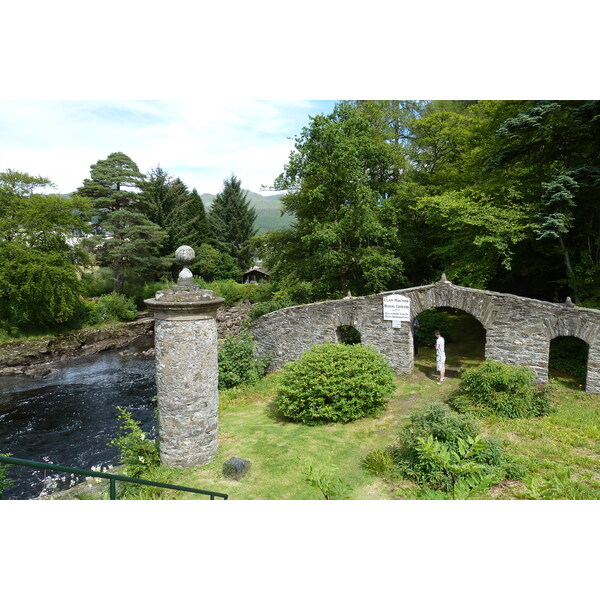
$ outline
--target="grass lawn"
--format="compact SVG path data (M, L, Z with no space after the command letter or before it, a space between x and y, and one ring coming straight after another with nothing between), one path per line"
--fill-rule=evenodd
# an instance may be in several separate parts
M394 442L403 423L412 410L433 401L445 401L460 382L459 370L476 365L483 359L484 343L478 325L463 315L450 316L453 341L447 344L447 378L443 385L436 385L434 348L422 347L411 375L396 378L397 388L384 414L346 424L331 424L311 427L289 421L278 413L273 402L281 375L274 373L253 386L220 393L219 449L214 461L203 467L179 470L159 468L148 474L147 478L226 493L233 499L323 499L322 491L306 482L304 471L309 464L326 474L326 479L340 478L348 491L343 497L362 500L415 498L416 485L401 479L384 480L370 472L360 464L370 450L386 448ZM553 404L556 410L547 416L533 419L479 419L483 432L498 439L528 472L522 481L504 481L482 494L478 499L600 499L600 396L585 394L575 380L562 376L552 378ZM232 456L251 460L250 473L238 482L222 477L222 463ZM152 497L198 499L203 496L162 490ZM140 494L148 494L147 488L140 488Z

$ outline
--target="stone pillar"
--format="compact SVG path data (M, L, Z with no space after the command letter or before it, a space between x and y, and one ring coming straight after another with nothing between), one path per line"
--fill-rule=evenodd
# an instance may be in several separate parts
M586 392L592 394L600 394L600 341L595 341L589 344L587 370L587 374L585 386Z
M154 311L155 330L156 377L158 400L158 420L161 462L170 467L186 467L199 466L211 461L218 448L218 374L216 312L223 299L214 297L212 290L204 290L194 284L192 274L187 267L193 260L195 255L193 249L184 245L176 251L176 258L185 265L175 287L157 292L154 299L144 301Z

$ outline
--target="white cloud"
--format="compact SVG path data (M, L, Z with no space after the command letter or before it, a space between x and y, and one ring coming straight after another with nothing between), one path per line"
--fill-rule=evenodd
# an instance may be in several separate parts
M124 152L134 160L144 173L159 164L172 175L180 177L190 188L195 187L201 193L219 191L224 178L235 172L245 188L258 192L261 185L271 185L284 166L293 147L293 138L309 121L308 116L331 110L334 102L289 101L203 100L177 101L0 101L0 172L9 168L49 177L62 193L74 191L89 174L90 165L116 151Z

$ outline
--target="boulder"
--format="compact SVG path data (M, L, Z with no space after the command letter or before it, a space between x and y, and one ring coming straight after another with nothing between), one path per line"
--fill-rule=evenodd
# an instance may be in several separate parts
M223 475L230 479L239 480L245 476L249 472L251 464L250 461L236 457L232 457L226 461L223 465Z

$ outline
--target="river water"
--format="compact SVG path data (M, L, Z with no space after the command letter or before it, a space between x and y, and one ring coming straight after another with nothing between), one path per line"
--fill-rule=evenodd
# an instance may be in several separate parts
M133 347L124 353L109 352L62 363L57 371L39 380L24 376L0 377L0 454L10 453L15 457L88 469L93 467L115 465L119 451L107 443L119 433L117 405L128 411L150 437L156 437L155 405L153 401L156 391L154 378L155 366L154 357L145 357ZM27 467L9 466L9 477L14 483L4 491L4 499L30 499L70 485L70 475L45 471L35 471Z

